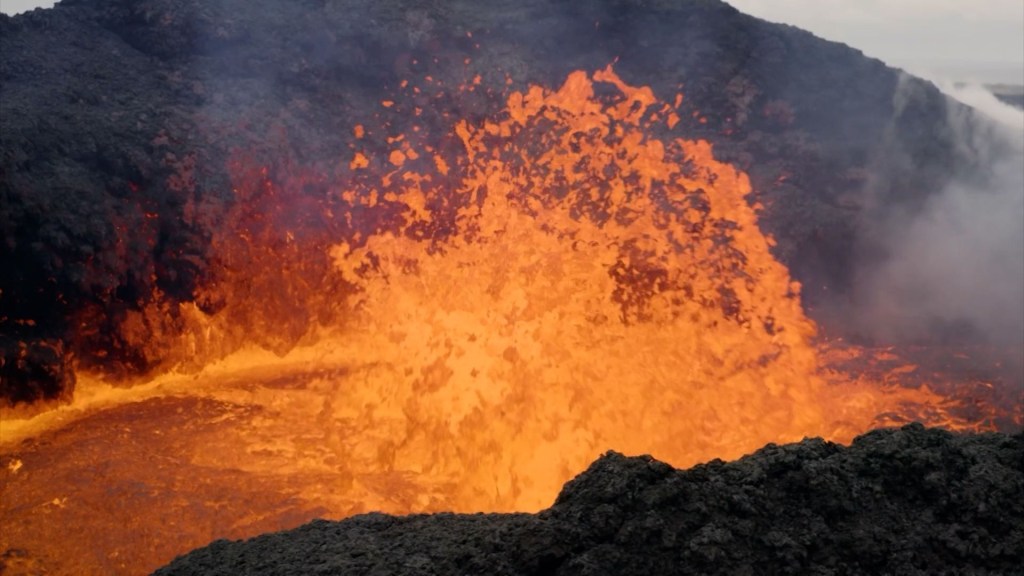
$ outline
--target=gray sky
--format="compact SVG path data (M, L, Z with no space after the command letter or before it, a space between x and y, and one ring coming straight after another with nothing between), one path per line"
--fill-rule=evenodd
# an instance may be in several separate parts
M888 63L921 74L961 80L1024 83L1024 0L726 0L740 10L767 20L795 25L828 39L846 43ZM50 7L55 2L34 0L0 0L0 11L12 14L38 7Z
M954 79L1024 83L1024 0L725 0L742 11L770 21L786 23L808 30L821 37L848 44L888 63L917 73Z

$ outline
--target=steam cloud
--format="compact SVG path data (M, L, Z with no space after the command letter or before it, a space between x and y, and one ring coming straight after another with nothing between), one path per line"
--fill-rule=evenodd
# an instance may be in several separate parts
M881 223L872 231L872 239L886 256L881 263L863 264L858 271L853 311L862 332L876 339L894 342L933 341L937 338L983 344L1003 350L1005 374L1018 384L1022 377L1024 337L1024 112L1002 103L982 87L938 84L948 96L972 107L950 106L950 124L965 155L974 159L978 170L966 170L971 174L960 174L945 188L914 209L893 209L888 214L875 210ZM895 104L898 114L907 100L913 97L907 84L897 92Z

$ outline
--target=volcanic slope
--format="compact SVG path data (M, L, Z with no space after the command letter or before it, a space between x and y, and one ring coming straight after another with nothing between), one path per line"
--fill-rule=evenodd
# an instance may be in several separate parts
M782 446L771 445L734 462L714 461L682 472L648 457L626 457L610 451L565 486L552 507L537 514L418 515L401 517L371 514L336 522L318 520L296 529L236 542L221 540L181 557L153 573L157 576L265 574L505 574L509 575L810 574L946 574L1003 575L1019 573L1024 556L1024 435L960 435L910 424L900 429L878 430L859 437L848 448L814 439Z
M676 133L713 142L718 158L750 174L754 199L765 206L759 222L777 241L773 251L799 281L810 304L838 299L849 288L864 221L873 218L872 210L912 209L976 159L956 142L948 121L955 107L938 90L843 45L827 42L800 30L754 19L717 0L561 2L555 0L419 2L316 1L64 0L53 9L0 17L0 176L0 268L8 272L0 276L0 397L13 404L70 398L75 381L73 364L121 378L163 370L181 360L181 351L153 343L181 329L181 318L167 311L194 301L204 314L216 315L225 295L198 302L197 293L211 293L217 266L231 258L213 252L211 241L243 201L233 196L229 160L241 149L272 181L295 165L322 167L326 180L292 192L281 227L299 223L308 231L322 225L323 192L353 177L337 159L355 143L352 126L375 116L390 124L360 142L368 151L385 152L392 134L447 128L453 116L475 122L503 100L502 89L558 85L572 70L601 70L611 63L628 84L651 87L666 102L683 92ZM448 87L479 77L482 88L472 96L435 97L424 88L422 115L381 114L381 103L404 82L422 83L424 77ZM296 344L316 320L313 312L287 309L275 327L274 342L255 342L281 352ZM226 353L243 342L224 343Z

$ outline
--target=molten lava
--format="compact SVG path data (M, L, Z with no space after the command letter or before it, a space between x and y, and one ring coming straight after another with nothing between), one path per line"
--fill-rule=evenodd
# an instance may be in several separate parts
M343 242L332 251L339 271L358 289L346 345L357 359L380 367L337 406L354 418L372 416L398 433L384 466L454 477L460 486L459 509L537 509L548 503L564 481L609 446L631 453L652 452L682 466L716 457L735 457L764 443L829 432L820 402L822 389L809 339L815 330L802 313L796 287L773 258L744 197L751 191L745 177L714 161L707 143L660 140L649 131L651 109L662 110L649 89L630 88L607 69L593 77L617 87L617 98L603 102L595 98L592 79L582 72L573 73L558 92L536 88L509 96L506 117L474 126L462 120L455 128L466 150L466 174L454 190L421 186L436 175L403 173L410 184L394 198L406 206L403 230L370 236L359 248ZM432 223L431 206L444 206L446 196L461 198L453 232L442 238L419 238L414 232Z
M210 485L247 486L261 511L211 507L188 512L217 522L186 521L173 529L192 531L172 548L138 556L147 569L212 538L249 536L268 527L256 520L281 509L296 510L278 528L318 515L336 517L377 509L389 512L538 510L552 502L562 484L605 450L652 454L681 468L715 458L734 458L770 443L819 436L838 441L902 417L962 428L986 426L950 416L951 402L923 386L913 389L873 382L821 367L815 327L802 310L799 286L770 252L772 241L759 230L748 177L715 159L709 143L679 138L681 95L672 105L658 101L651 89L628 86L609 68L590 75L574 71L557 91L538 86L506 94L504 109L484 120L452 119L451 134L433 143L425 130L387 136L387 150L366 144L375 128L355 126L353 150L338 161L344 183L304 172L290 181L236 159L238 206L214 240L219 276L197 295L199 306L149 310L179 334L154 339L160 320L138 320L150 345L207 367L184 375L170 374L124 397L140 404L97 397L95 425L130 429L157 452L175 454L173 464L148 463L146 450L125 450L123 475L137 474L162 497L187 501L190 483L152 479L193 473L208 502L221 502ZM33 498L48 504L47 515L86 533L104 502L75 481L38 494L16 484L34 466L66 466L26 448L5 447L10 461L4 515ZM107 531L147 516L156 503L128 496ZM313 184L325 190L322 198L298 200L295 190ZM49 538L37 520L25 519L22 533ZM242 343L276 351L278 356L241 348ZM398 98L381 105L391 111L403 107ZM134 420L125 410L156 414ZM115 572L121 563L97 563Z

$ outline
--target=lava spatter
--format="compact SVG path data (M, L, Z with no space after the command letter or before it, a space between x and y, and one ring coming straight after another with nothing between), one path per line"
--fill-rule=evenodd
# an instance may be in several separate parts
M234 207L213 226L211 274L192 304L148 306L123 340L178 364L176 369L134 389L112 388L84 377L72 405L4 430L4 439L51 435L4 452L12 467L0 510L13 527L3 545L26 547L45 558L94 558L85 568L67 559L68 574L157 565L215 538L242 538L323 517L339 518L362 512L534 511L550 504L564 483L605 450L651 454L680 468L716 458L732 459L767 444L817 436L843 442L873 427L912 418L960 429L987 425L950 416L951 401L922 387L910 389L821 365L844 350L824 350L800 304L800 287L771 252L772 240L760 231L746 175L715 159L710 143L682 138L679 104L662 103L649 88L629 86L610 69L572 73L558 90L537 86L506 93L486 115L451 119L445 131L360 124L334 175L295 163L271 170L239 153L230 166L236 195ZM175 541L151 529L175 518ZM397 95L385 109L395 115L408 108ZM42 469L49 482L30 481ZM101 468L103 484L90 481Z

